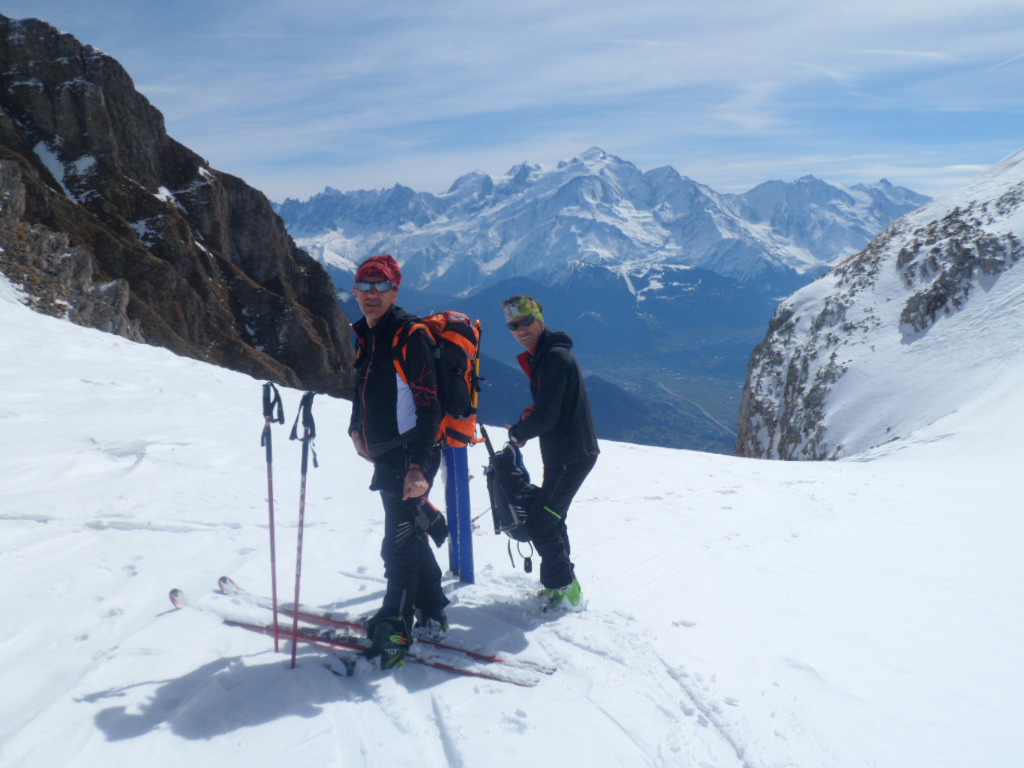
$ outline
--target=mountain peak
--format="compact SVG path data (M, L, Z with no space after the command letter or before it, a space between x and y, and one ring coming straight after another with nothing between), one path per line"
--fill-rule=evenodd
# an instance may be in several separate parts
M581 155L581 159L585 161L604 161L610 159L618 160L620 159L611 155L601 148L596 146L592 146Z
M509 169L504 178L514 185L519 186L527 183L535 174L539 174L542 170L540 165L531 163L525 161Z
M461 176L452 183L445 196L467 196L476 197L492 192L494 185L494 181L489 175L479 170L475 170Z
M629 162L596 146L592 146L580 155L576 156L569 160L563 160L558 163L556 167L559 170L576 165L582 165L590 167L595 166L605 166L618 165L633 166Z
M812 174L806 174L796 180L793 184L817 190L828 190L843 189L842 185L826 181Z

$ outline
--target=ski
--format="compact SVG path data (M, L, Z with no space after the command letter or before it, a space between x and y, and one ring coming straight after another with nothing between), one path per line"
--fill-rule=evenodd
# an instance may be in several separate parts
M540 674L550 675L557 671L555 667L528 660L474 650L427 638L417 637L416 642L444 650L462 654L480 662L506 665L531 671ZM331 611L299 605L298 619L310 623L366 634L366 628L364 624L336 616ZM218 586L221 592L244 603L263 608L269 608L271 604L270 599L247 591L228 576L222 576L218 581ZM277 610L289 616L295 616L295 610L287 605L279 606Z
M367 633L365 624L340 617L326 610L300 605L298 618L307 622L348 630L354 632ZM222 576L218 581L219 591L243 604L264 608L271 606L270 598L248 591L228 576ZM289 603L283 606L279 605L279 611L288 616L294 616L295 612Z
M524 676L497 673L489 669L483 669L472 666L464 666L444 660L436 649L423 649L414 646L406 653L406 660L455 674L517 685L523 687L533 687L538 683L538 679ZM335 635L331 629L327 632L317 631L302 627L298 632L299 641L321 648L344 653L365 651L370 643L363 638ZM253 624L227 619L224 624L273 637L275 633L274 625ZM289 638L288 629L280 626L278 630L282 636Z
M458 675L468 676L525 687L533 687L540 681L528 671L512 666L506 669L496 666L484 666L439 648L422 648L415 645L407 651L406 660ZM286 639L291 639L292 628L280 625L264 624L244 619L208 605L191 601L183 591L177 588L170 590L169 597L175 608L195 608L216 615L225 625L272 637L276 634ZM342 653L364 651L370 646L367 638L338 632L333 628L318 630L300 626L297 636L299 641L313 646Z

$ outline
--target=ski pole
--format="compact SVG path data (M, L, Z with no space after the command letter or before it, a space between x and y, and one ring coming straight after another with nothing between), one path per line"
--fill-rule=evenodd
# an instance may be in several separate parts
M493 447L485 427L481 424L479 428L484 440L489 456L493 457L495 454Z
M261 446L265 447L267 470L270 542L270 556L272 583L272 599L274 628L275 652L279 652L278 611L278 600L276 570L276 553L275 532L272 441L271 424L275 422L284 424L283 407L279 392L273 383L268 382L263 385L263 412L265 423L261 438Z
M298 439L297 430L300 417L303 426L300 494L295 581L295 593L292 636L291 668L295 669L298 640L301 571L307 471L311 443L315 438L315 426L311 409L315 392L306 392L302 398L290 436L291 441ZM318 467L315 449L313 452L313 466Z

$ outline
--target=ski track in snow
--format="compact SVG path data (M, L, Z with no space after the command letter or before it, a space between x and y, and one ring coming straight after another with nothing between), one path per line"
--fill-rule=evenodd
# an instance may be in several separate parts
M715 761L707 764L720 766L735 765L753 768L758 764L743 760L744 749L723 718L716 714L717 704L706 701L711 690L700 691L696 685L686 682L686 673L670 668L654 647L648 633L624 612L589 609L578 613L554 612L543 614L530 607L536 602L508 596L506 603L492 591L493 603L472 605L474 612L483 614L480 620L490 626L504 621L530 634L543 626L551 630L540 644L558 668L558 681L577 697L585 700L603 720L635 748L634 761L647 765L690 764L685 757L690 751L680 724L689 721L716 734L711 743L719 742L711 751ZM646 738L634 727L638 716L646 723L656 723L657 739Z
M738 765L753 768L753 764L743 761L743 749L722 719L715 715L716 705L705 700L710 694L710 690L698 691L695 685L685 683L686 673L673 670L659 655L646 635L629 629L630 619L623 615L576 615L585 629L594 624L594 632L588 635L577 625L565 625L555 634L567 644L592 656L583 664L575 654L566 654L566 660L576 658L575 665L583 667L595 682L601 677L612 677L609 686L591 685L586 697L609 721L634 743L646 764L672 764L686 748L673 725L681 715L714 732L727 748L718 752L716 765L728 765L731 761L722 760L729 751L733 752ZM646 710L645 719L663 720L668 738L665 743L653 744L633 736L633 724L637 711ZM638 679L646 685L632 692L635 698L625 701L619 696L604 702L597 694L606 690L628 690ZM608 645L608 638L615 638L615 645ZM678 702L673 707L665 702Z

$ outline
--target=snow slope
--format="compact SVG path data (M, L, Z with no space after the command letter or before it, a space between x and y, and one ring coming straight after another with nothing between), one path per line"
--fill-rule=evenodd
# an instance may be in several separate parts
M477 584L451 584L453 640L557 664L557 673L529 690L411 666L394 674L342 680L327 673L317 652L302 650L295 671L268 639L223 626L208 613L172 610L165 594L174 585L211 604L216 578L226 572L256 591L270 589L260 381L30 312L0 283L0 584L0 764L7 766L508 766L535 765L790 766L1011 766L1022 754L1024 524L1018 510L1024 368L1018 355L946 417L875 453L832 463L770 462L610 443L572 510L573 555L590 604L586 613L544 617L523 607L536 578L513 569L485 514L475 535ZM344 433L349 403L317 398L319 468L309 472L303 569L303 599L360 614L376 608L382 593L380 502L367 490L369 466L355 456ZM292 591L300 450L285 426L274 429L279 579L283 595ZM478 470L471 489L477 514L487 508ZM284 391L289 426L300 393ZM539 471L536 444L529 445L526 460ZM475 448L470 467L483 465L483 449Z
M1022 384L1020 373L1024 347L1024 251L1018 234L1024 231L1024 149L998 164L975 182L900 219L866 249L783 301L764 341L755 353L746 390L748 418L741 428L743 454L750 456L797 458L852 455L913 434L999 386L1009 392Z

